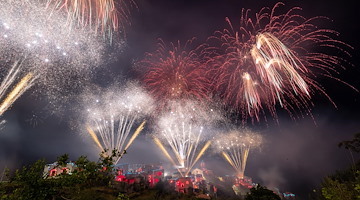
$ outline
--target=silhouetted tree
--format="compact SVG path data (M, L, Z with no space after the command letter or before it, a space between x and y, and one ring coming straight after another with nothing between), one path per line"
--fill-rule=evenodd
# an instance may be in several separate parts
M356 133L353 140L340 142L338 145L340 147L345 147L343 148L348 149L357 153L359 153L360 151L360 133Z
M247 194L245 198L245 200L281 200L281 198L271 190L270 190L265 187L258 185L255 187L250 189L250 193Z
M317 199L340 200L347 200L360 199L360 161L353 160L353 164L348 168L344 170L338 170L333 174L329 176L325 177L320 186L319 192L311 194L313 195L312 199ZM360 151L360 132L354 135L354 140L340 142L338 146L350 150L352 158L354 158L352 152L359 153Z
M67 163L69 159L69 154L64 154L60 156L57 158L57 164L60 166L66 166Z
M77 167L78 171L81 171L85 169L85 168L90 162L87 158L86 156L80 156L75 163Z

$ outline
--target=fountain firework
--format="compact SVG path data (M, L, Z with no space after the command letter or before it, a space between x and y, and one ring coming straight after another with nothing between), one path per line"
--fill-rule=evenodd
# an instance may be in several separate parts
M250 10L243 10L238 30L232 26L230 20L226 19L231 28L218 31L209 39L221 43L221 52L212 61L214 79L213 83L215 91L219 94L227 105L242 113L245 121L248 117L260 121L260 114L268 110L273 117L277 119L276 110L277 105L286 110L293 118L296 111L311 115L311 109L313 105L311 101L313 95L317 92L324 94L334 104L320 84L315 79L318 74L343 82L332 75L338 73L337 68L343 67L340 62L344 61L341 57L329 54L335 50L345 55L350 55L346 50L352 48L339 40L332 39L339 34L331 29L322 29L316 26L317 21L325 17L316 17L308 19L298 14L300 8L296 7L284 13L278 13L283 3L278 3L272 8L263 8L253 18L249 17Z
M120 152L120 156L116 158L115 163L116 165L118 163L121 157L127 150L144 127L145 123L144 117L152 111L153 106L153 102L150 96L146 94L143 90L133 83L129 83L122 89L107 88L105 92L100 89L98 93L94 90L90 91L90 94L85 94L84 99L87 109L86 108L85 120L87 124L86 128L92 139L101 151L105 151L107 153L111 153L112 150L116 150ZM132 135L131 132L134 128L134 124L139 120L143 120L143 121L134 132Z
M155 136L155 142L157 145L163 152L166 156L175 166L179 171L182 176L186 176L210 145L210 141L205 142L208 135L204 133L206 127L209 128L217 119L218 121L220 115L203 104L193 101L172 101L168 104L170 109L162 114L158 121L157 130L158 132ZM165 141L170 148L175 159L173 159L168 151L161 142L161 140ZM207 143L204 146L203 143Z
M257 133L253 132L249 130L233 130L228 133L220 138L215 140L214 145L217 151L221 152L222 155L225 159L236 171L238 177L243 179L246 166L249 153L251 149L260 147L263 142L262 136Z

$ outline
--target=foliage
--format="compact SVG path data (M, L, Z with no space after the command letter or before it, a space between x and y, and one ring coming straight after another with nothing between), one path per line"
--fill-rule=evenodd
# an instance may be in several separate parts
M27 200L28 199L36 199L40 200L45 199L49 199L55 192L52 187L53 182L47 181L43 178L43 171L45 164L45 160L39 160L30 166L26 166L19 170L17 170L7 186L7 191L11 192L11 194L4 194L3 197L5 196L9 199Z
M348 187L347 186L345 183L341 183L337 180L331 180L333 179L326 177L323 183L322 191L322 195L326 198L324 199L335 200L350 200L354 199L354 194L353 194L355 191Z
M75 161L76 166L77 164L77 169L80 171L84 170L85 168L90 162L87 158L86 156L80 156L77 161Z
M45 200L49 199L58 200L62 199L81 200L96 199L109 200L127 200L131 199L136 200L156 199L161 200L185 200L189 199L193 200L202 198L197 194L184 194L176 192L174 186L166 181L161 181L153 188L149 188L149 184L143 176L136 177L138 181L132 184L128 184L124 182L118 182L114 181L114 177L115 173L113 169L114 158L119 156L119 151L112 151L110 155L103 151L97 162L90 161L86 156L80 156L75 162L75 167L71 174L62 173L54 177L44 176L45 160L39 160L31 165L22 168L14 173L10 177L9 182L0 182L0 200ZM61 169L67 165L69 158L68 153L57 157L57 165L53 166ZM232 190L230 196L220 192L225 190L218 189L219 195L216 199L221 200L239 199L240 197L235 196ZM202 190L202 194L207 190ZM204 184L203 188L206 188Z
M350 168L342 171L338 171L333 175L324 178L324 180L321 185L321 194L324 199L339 200L347 200L360 199L360 171L358 170L354 171L353 167ZM360 164L358 163L356 167L358 168Z
M29 166L26 166L14 173L9 182L0 184L0 199L28 200L63 199L113 199L120 198L117 190L111 187L111 183L114 178L113 169L113 161L118 152L114 150L111 155L106 157L104 152L97 162L89 161L86 156L79 157L75 163L77 167L72 173L71 175L63 173L55 177L48 177L44 175L45 160L39 160ZM57 157L57 167L62 167L66 166L69 159L68 153Z
M354 139L353 140L340 142L338 146L341 147L343 147L343 145L345 149L348 149L357 153L359 153L360 151L360 133L358 133L354 135Z
M325 177L320 187L320 193L317 193L313 199L318 199L341 200L349 200L360 199L360 160L356 164L354 160L354 164L348 168L344 170L338 170L333 174L329 176ZM338 144L339 147L343 147L350 150L350 154L351 152L360 153L360 133L354 134L354 139L349 141L344 141Z
M66 166L67 163L69 158L69 154L64 154L62 155L57 158L57 162L59 166Z
M119 194L116 200L130 200L130 199L127 195L120 193Z
M258 185L255 187L250 189L250 193L247 194L245 198L245 200L281 200L281 198L276 194L272 191L262 186Z
M122 156L122 154L117 149L113 149L110 154L106 153L109 151L106 149L100 154L100 162L103 167L107 169L105 170L110 170L112 165L114 164L114 160L117 158Z

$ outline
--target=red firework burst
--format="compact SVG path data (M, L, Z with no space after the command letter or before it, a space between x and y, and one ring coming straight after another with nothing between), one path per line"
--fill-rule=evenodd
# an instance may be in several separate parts
M231 28L222 31L218 31L210 38L221 43L221 52L210 61L213 67L213 87L227 105L242 113L243 119L251 118L259 121L259 115L268 110L276 120L276 107L280 106L287 111L293 118L295 110L302 114L309 114L313 104L310 100L316 91L323 94L334 104L320 84L314 80L316 74L336 79L332 74L337 73L337 67L343 67L341 63L343 59L337 56L326 53L336 50L348 55L347 50L350 46L340 41L333 39L338 33L329 29L320 29L315 25L316 21L325 17L316 17L307 19L297 13L302 9L295 7L284 13L277 13L282 3L278 3L272 8L263 8L253 18L249 17L249 10L243 10L240 21L240 26L236 31L228 18L226 20Z
M145 87L152 93L155 98L162 102L165 102L169 100L188 99L206 99L209 93L209 80L205 77L206 69L203 60L207 56L206 49L203 45L188 51L188 47L192 42L194 40L190 40L182 47L179 41L175 44L171 43L170 47L166 46L162 40L158 44L158 49L153 53L147 53L145 59L140 62L140 65L146 69L143 81L145 83Z
M48 6L55 6L55 9L66 11L69 19L65 22L71 25L77 24L82 27L88 27L96 33L100 32L101 33L112 38L113 34L120 30L120 34L125 34L125 28L130 22L129 18L130 12L130 6L136 6L135 2L131 0L130 1L120 0L70 0L72 1L64 0L46 0Z

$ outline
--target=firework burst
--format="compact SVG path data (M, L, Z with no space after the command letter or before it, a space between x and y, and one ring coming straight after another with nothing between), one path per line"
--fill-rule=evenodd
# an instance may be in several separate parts
M25 66L30 66L34 68L41 68L37 71L46 71L51 67L43 67L54 65L59 68L57 72L68 66L83 70L88 65L92 63L98 64L100 60L103 48L98 38L87 34L87 30L79 29L67 26L64 22L66 18L59 12L54 11L49 7L47 7L39 1L14 1L0 0L0 51L2 60L10 60L14 58L22 57L26 58Z
M202 61L208 55L204 47L205 46L200 46L193 50L187 51L189 45L191 44L192 40L190 40L182 47L179 41L177 44L171 44L170 47L166 46L162 41L159 42L157 51L153 53L147 53L146 58L139 63L146 71L143 82L149 91L153 94L155 98L161 102L166 102L167 100L184 99L206 99L209 93L209 82L204 74L206 73L206 67Z
M102 151L106 150L110 154L112 150L118 150L122 155L127 150L144 127L145 123L144 117L152 111L153 106L153 102L150 96L146 94L143 90L133 83L128 83L125 88L119 89L109 88L104 92L99 89L97 93L94 89L88 94L84 95L84 100L87 108L86 110L85 117L86 128L88 133L94 142L99 148ZM142 122L135 131L131 134L137 121L142 119ZM121 155L116 159L115 164L119 162Z
M221 153L224 158L236 171L238 177L243 178L250 150L254 148L258 148L263 142L262 136L254 132L247 130L234 130L221 137L221 139L216 139L214 143L216 150Z
M104 47L99 38L95 36L87 34L87 30L69 26L65 24L66 18L63 14L39 0L30 1L24 0L19 1L9 0L0 0L0 46L1 74L7 74L12 63L20 63L16 60L21 60L21 64L16 69L17 75L12 76L14 82L29 73L32 77L30 83L36 78L35 83L39 84L34 93L46 93L49 98L52 102L63 102L68 96L69 90L65 89L66 87L70 88L79 87L83 84L82 81L91 74L92 69L100 64L102 59L102 54Z
M96 33L101 33L107 36L111 39L115 31L121 30L120 31L124 32L125 26L129 21L129 10L128 6L124 0L63 0L48 0L47 2L48 6L53 6L57 10L65 11L67 14L67 21L66 21L69 26L78 26L82 27L89 28ZM133 3L132 1L129 2Z
M219 119L219 114L198 102L192 101L188 101L176 102L174 101L169 103L170 110L161 115L158 121L156 138L160 138L162 140L155 139L156 143L166 156L177 168L182 176L186 176L210 145L210 141L205 141L208 136L205 132L209 132L204 128L209 128L214 122ZM161 140L165 141L172 152L173 158L161 142Z
M226 19L231 28L221 31L217 31L214 36L209 38L221 43L220 53L212 59L213 73L213 84L215 89L227 105L242 113L244 119L250 118L258 120L261 113L265 114L266 109L276 119L276 107L279 106L287 111L293 117L294 112L311 115L312 104L311 99L315 92L319 92L323 94L333 103L321 85L315 79L317 74L332 78L337 73L337 69L344 60L337 56L326 53L335 50L347 54L348 45L340 41L333 39L338 33L332 30L319 28L315 25L317 20L325 18L317 17L307 19L298 14L300 8L296 7L284 13L279 13L279 9L283 4L278 2L272 9L266 8L261 9L252 19L249 15L250 10L243 10L238 30L232 26L230 20Z

